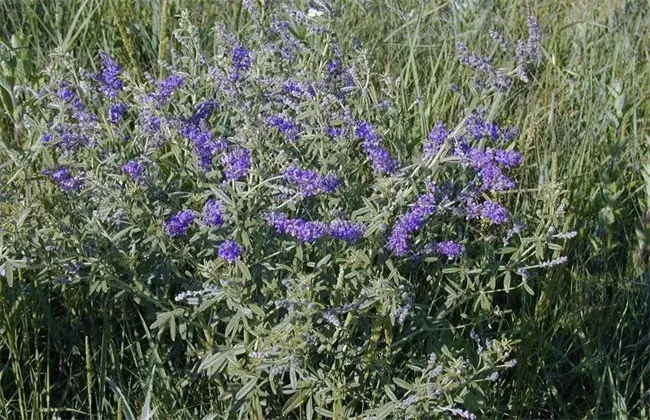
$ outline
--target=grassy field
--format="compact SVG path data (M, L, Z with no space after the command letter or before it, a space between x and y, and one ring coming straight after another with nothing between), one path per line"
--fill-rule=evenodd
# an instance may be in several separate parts
M516 145L525 160L517 176L518 186L508 197L510 208L522 214L542 207L551 184L564 204L564 229L578 231L563 252L569 263L550 269L531 285L534 295L510 296L499 305L506 313L498 328L516 341L517 366L496 386L482 414L486 418L650 418L650 134L650 2L643 0L550 0L510 1L486 0L369 0L365 1L336 1L336 31L341 38L357 36L369 56L371 72L401 80L392 92L393 122L390 138L397 148L417 148L436 120L444 120L473 105L471 95L456 95L449 85L466 83L470 76L456 59L458 40L487 56L496 55L497 48L487 33L494 28L513 40L525 36L527 12L538 16L545 58L527 83L514 86L515 94L493 101L507 121L521 130ZM87 305L98 313L75 322L76 313L65 311L63 301L47 293L22 299L8 299L9 289L3 284L0 299L0 418L89 418L102 413L121 416L127 405L137 414L150 402L161 418L195 418L195 399L218 398L218 391L207 381L194 387L179 384L192 378L173 376L183 359L177 354L161 359L156 349L162 338L149 330L147 316L126 316L96 296ZM82 0L58 1L0 0L0 122L1 156L28 149L35 140L29 138L24 116L36 102L27 92L40 90L46 79L44 71L54 54L72 54L76 66L98 70L97 51L109 51L137 77L162 72L158 60L175 62L175 53L170 53L181 12L187 9L205 51L212 51L215 21L246 37L250 23L239 1L194 0ZM371 102L382 96L380 85L368 85ZM147 393L152 367L157 369L155 392ZM57 322L71 326L62 338Z

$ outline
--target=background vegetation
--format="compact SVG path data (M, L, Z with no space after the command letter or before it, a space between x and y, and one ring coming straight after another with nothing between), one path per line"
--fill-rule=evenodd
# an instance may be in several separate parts
M519 85L500 110L522 132L516 143L524 158L517 189L509 203L519 214L538 208L543 196L537 187L552 182L560 186L566 205L566 227L579 232L564 251L569 263L552 269L532 284L534 295L525 295L506 303L504 322L498 327L516 339L517 367L496 385L485 412L492 417L537 418L646 418L650 416L650 129L650 2L639 0L591 1L531 0L528 5L518 1L479 0L421 1L412 0L338 1L337 33L350 38L357 36L372 59L373 71L402 80L392 104L404 123L391 128L391 142L413 144L426 137L431 126L470 105L448 88L470 77L455 58L457 40L488 55L495 49L487 31L496 28L513 39L526 37L525 17L529 9L540 21L545 60L528 85ZM174 360L161 360L157 351L161 337L149 332L151 314L123 314L124 308L110 308L95 294L85 304L92 315L66 311L58 297L45 290L15 297L18 288L8 289L5 272L0 293L0 415L6 418L69 417L85 418L97 405L122 409L125 403L139 412L151 395L161 418L194 417L193 399L203 397L179 393L179 378L171 376ZM107 50L138 75L160 72L158 59L169 59L169 42L182 10L187 10L206 51L211 51L214 25L217 20L235 32L245 34L249 24L240 2L197 0L84 0L56 1L5 0L0 3L0 142L1 169L10 167L9 155L31 143L25 137L24 116L34 100L26 88L38 90L47 79L43 72L52 54L73 53L77 65L98 71L97 50ZM209 383L192 390L217 399ZM153 369L157 369L155 392L148 392ZM12 187L10 182L0 185L3 195ZM0 196L4 209L14 205ZM12 244L0 244L0 251Z

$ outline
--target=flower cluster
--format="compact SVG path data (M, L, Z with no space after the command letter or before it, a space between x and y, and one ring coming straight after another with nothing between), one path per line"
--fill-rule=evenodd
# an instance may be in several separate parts
M115 103L110 105L109 110L109 120L113 125L118 125L123 116L129 109L129 105L125 103Z
M320 221L309 221L297 218L293 219L288 218L285 213L273 212L267 216L267 221L277 232L290 235L302 242L313 242L323 237L327 234L327 224Z
M226 141L213 141L211 132L203 130L197 125L189 124L180 129L179 132L182 136L188 139L192 142L198 162L198 164L203 170L207 171L211 169L213 161L213 157L226 149L227 145Z
M288 118L280 116L276 116L268 119L269 126L276 128L285 138L286 140L293 141L297 140L300 134L300 132L296 124L289 120Z
M239 148L223 154L221 157L221 163L223 167L225 176L227 180L237 180L246 176L251 169L252 161L251 152L249 149Z
M70 170L66 168L61 168L54 170L44 170L43 174L50 177L59 188L67 192L72 192L79 191L83 186L83 177L79 176L73 176Z
M166 104L177 89L178 89L182 86L184 82L182 77L175 74L173 74L168 77L160 81L156 85L156 91L149 93L149 98L153 100L158 106L162 106Z
M143 163L132 160L122 166L122 171L128 175L134 181L143 184L146 182L146 168Z
M331 173L324 175L320 175L317 171L311 170L303 169L296 165L293 165L283 171L283 176L284 180L296 189L304 197L311 197L321 193L330 193L336 190L340 184L340 178L335 174Z
M355 242L362 238L367 227L362 223L356 223L341 219L336 219L330 222L328 232L330 236L336 239L344 240L350 242Z
M236 241L232 240L226 240L219 246L218 251L218 256L223 259L224 259L230 263L232 263L238 259L241 255L243 251L241 247Z
M357 137L363 141L362 148L370 160L373 170L378 173L384 173L388 175L392 175L397 171L399 164L397 160L391 157L388 151L383 148L381 137L376 133L372 125L366 121L360 121L357 126L356 133Z
M214 199L210 199L205 203L202 214L202 219L204 223L208 226L215 227L219 227L224 224L223 212L222 207L220 203Z
M393 252L396 256L403 256L408 252L410 245L410 241L411 235L420 229L428 217L435 213L436 209L437 200L433 191L420 195L409 211L398 219L394 226L388 241L388 249Z
M462 257L465 253L465 249L464 245L458 243L453 241L443 241L427 244L423 249L422 254L438 254L444 256L449 260L454 260Z
M189 228L194 221L196 216L194 212L190 210L183 210L170 217L164 224L164 231L170 238L174 238L186 235Z
M434 126L423 145L423 159L429 159L433 157L437 154L444 143L447 139L449 134L447 129L445 125L442 121L437 121Z
M288 218L285 213L277 212L272 212L267 217L267 223L275 229L279 233L290 235L302 242L313 242L328 235L333 238L343 240L350 242L355 242L362 237L366 229L365 225L340 219L336 219L328 224L321 221L310 221L297 218Z
M100 84L100 91L109 98L115 99L118 95L123 86L123 82L118 78L122 70L115 59L105 52L101 52L100 54L103 69L95 78Z
M237 45L233 50L232 57L231 76L230 76L233 81L237 81L241 77L241 73L249 70L251 66L252 62L251 51L246 49L240 45Z

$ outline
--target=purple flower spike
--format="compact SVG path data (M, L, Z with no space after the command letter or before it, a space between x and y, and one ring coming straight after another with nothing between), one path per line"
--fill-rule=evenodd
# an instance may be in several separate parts
M186 235L190 225L194 222L195 216L194 212L190 210L184 210L177 213L171 217L165 222L164 229L165 233L171 238L173 238Z
M336 239L344 240L350 242L355 242L364 236L366 228L365 224L360 223L356 223L345 220L338 219L331 222L329 226L329 235Z
M395 159L391 157L388 151L383 148L382 140L380 136L376 134L372 125L365 121L360 121L357 127L356 134L359 139L363 140L362 148L370 160L374 172L379 173L384 173L390 175L394 174L397 170L400 164Z
M118 78L122 70L116 60L106 52L100 52L100 56L102 60L102 72L96 75L95 78L100 84L100 91L107 97L112 99L116 98L123 86L123 82Z
M109 119L112 124L117 125L123 116L129 108L129 105L124 103L118 103L114 104L111 104L109 108Z
M325 223L318 221L307 221L300 219L288 219L285 214L274 212L267 216L267 221L277 232L290 235L302 242L313 242L321 238L327 234L328 227Z
M223 259L224 259L230 263L232 263L238 259L241 255L243 251L241 247L236 241L232 240L226 240L219 246L218 251L218 256Z
M305 197L311 197L321 193L330 193L337 189L340 184L340 178L335 174L320 175L315 170L306 170L301 168L296 165L292 165L283 172L283 176L286 181L293 186Z
M178 131L182 136L192 141L198 160L198 164L203 170L207 171L211 170L213 157L218 153L223 151L226 147L225 141L218 142L212 141L212 135L209 131L205 131L195 125L188 124Z
M293 122L286 118L279 116L269 118L268 123L271 127L277 128L280 133L284 136L286 140L293 141L297 140L300 134L298 127Z
M435 212L436 208L436 199L433 192L429 192L418 197L418 199L409 211L398 219L389 238L388 247L396 256L403 256L408 252L410 244L410 239L411 235L422 227L427 218Z
M329 136L331 140L334 140L341 137L342 136L344 132L344 128L342 127L334 127L330 126L329 128L328 126L327 132L328 138Z
M83 179L79 176L72 176L71 172L66 168L59 168L53 172L48 170L44 171L43 174L51 177L55 184L61 189L67 192L72 192L79 191L83 186Z
M160 107L167 103L175 91L183 85L183 79L181 76L172 74L165 79L158 82L156 91L149 94L150 98L154 99Z
M522 157L520 153L516 151L496 150L495 153L495 161L504 167L508 168L515 167L521 165Z
M488 200L482 204L481 209L481 216L483 219L490 220L494 224L498 225L504 223L508 221L508 215L507 210L503 206L498 203Z
M444 242L431 243L425 246L423 250L423 254L439 254L445 256L448 260L452 260L457 259L461 257L465 254L465 248L463 245L453 241L442 241Z
M128 175L132 180L141 184L144 184L146 180L146 176L145 165L139 162L132 160L122 166L122 171Z
M249 149L241 148L222 155L221 159L221 163L224 169L225 175L227 180L236 180L246 176L251 168L251 153Z
M447 138L449 134L445 124L438 120L435 124L428 137L428 140L424 143L423 148L423 155L424 159L429 159L436 155Z
M232 55L231 80L236 81L241 77L241 73L249 70L251 66L252 62L251 51L244 48L240 45L239 45L234 48Z
M203 210L203 220L206 225L214 227L220 227L224 222L221 204L217 201L213 199L209 199L206 203Z

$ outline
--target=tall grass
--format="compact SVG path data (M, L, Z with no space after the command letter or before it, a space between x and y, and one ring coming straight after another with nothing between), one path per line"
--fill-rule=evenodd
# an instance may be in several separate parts
M505 311L499 328L518 337L518 364L490 402L494 417L535 418L650 418L650 124L650 1L535 1L453 0L447 1L385 0L341 3L338 32L356 36L375 59L373 71L401 78L392 100L396 111L390 137L397 149L418 147L433 123L473 104L449 89L463 71L455 58L457 40L489 56L497 50L486 33L494 27L514 39L525 33L525 8L539 16L546 58L532 81L500 109L522 130L516 147L524 154L525 170L510 203L524 214L544 202L549 185L555 185L566 204L565 228L579 233L564 252L570 264L552 269L532 287L535 295L502 303ZM166 356L157 352L160 337L150 332L144 314L133 316L136 306L113 307L91 297L82 318L66 309L66 299L79 299L75 295L54 296L42 291L22 295L8 288L4 279L0 286L0 416L7 418L86 417L100 413L138 413L152 401L161 418L193 418L198 401L219 397L218 386L202 378L169 376L171 366L185 363L181 348ZM23 147L23 113L31 103L25 87L38 88L43 79L42 71L53 53L72 53L86 68L95 66L97 49L107 49L142 74L161 72L158 60L174 60L167 43L181 10L188 9L207 49L211 47L211 31L216 18L244 34L248 27L239 2L191 0L166 1L72 0L67 2L5 0L0 3L0 96L4 112L0 116L0 144L4 150ZM381 86L369 85L369 100L378 100Z

